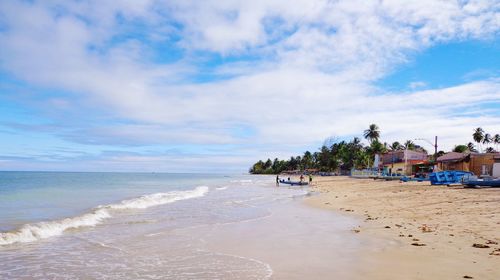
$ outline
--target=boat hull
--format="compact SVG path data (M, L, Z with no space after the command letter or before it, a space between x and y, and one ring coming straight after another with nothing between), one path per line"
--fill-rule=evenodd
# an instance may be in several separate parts
M308 185L308 183L307 182L293 181L281 181L278 183L283 184L288 184L292 186L294 185L298 185L302 186L304 185Z
M463 183L468 187L500 187L500 180L470 180L466 182Z
M439 172L434 172L429 175L429 180L430 178L431 185L443 185L460 184L463 182L464 176L471 176L472 174L471 172L463 171L443 171Z

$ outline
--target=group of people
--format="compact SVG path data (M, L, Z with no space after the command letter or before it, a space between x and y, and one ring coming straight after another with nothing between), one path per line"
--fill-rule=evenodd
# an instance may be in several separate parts
M278 174L276 177L276 186L279 186L280 180L280 178ZM312 184L312 175L308 174L309 185ZM300 183L303 183L304 181L304 175L301 174L300 177ZM291 180L289 176L287 179L287 181L290 181Z

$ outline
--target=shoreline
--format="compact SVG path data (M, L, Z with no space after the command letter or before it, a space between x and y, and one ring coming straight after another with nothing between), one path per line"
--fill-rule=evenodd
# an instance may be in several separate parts
M356 179L340 176L338 177L315 177L310 191L320 194L306 198L305 203L313 207L332 210L345 215L358 217L361 222L351 230L353 234L368 238L375 238L389 245L384 248L366 251L362 257L367 266L359 269L366 279L500 279L500 268L498 264L500 260L500 189L465 189L458 187L431 186L428 182L411 182L403 183L391 181L377 181L370 179Z

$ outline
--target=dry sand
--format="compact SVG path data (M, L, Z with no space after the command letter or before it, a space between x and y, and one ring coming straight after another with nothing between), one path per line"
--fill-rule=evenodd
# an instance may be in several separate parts
M307 199L308 204L318 207L330 209L361 218L358 226L352 229L352 234L379 239L384 246L368 250L360 262L364 264L357 273L364 279L500 279L500 189L465 189L461 187L432 186L427 182L415 182L401 183L397 181L384 181L368 179L354 179L346 177L315 177L312 191L320 193Z

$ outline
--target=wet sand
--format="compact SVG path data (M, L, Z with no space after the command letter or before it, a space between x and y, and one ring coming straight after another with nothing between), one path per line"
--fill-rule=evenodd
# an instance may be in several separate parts
M401 183L397 181L375 181L371 179L354 179L346 177L316 177L311 190L320 194L307 199L306 203L315 207L330 209L348 216L359 218L359 223L350 230L353 235L377 239L385 245L367 248L363 253L357 270L363 279L500 279L500 189L464 189L460 187L432 186L427 182L415 182Z
M199 237L204 241L207 250L221 254L238 256L268 264L271 270L270 279L298 279L363 279L361 271L357 269L362 264L360 260L364 248L381 249L381 244L370 238L359 236L353 236L350 229L360 222L358 219L322 209L317 209L304 205L302 197L293 202L275 203L267 206L271 214L263 218L249 221L212 226L210 231L202 230L202 232L210 232Z

